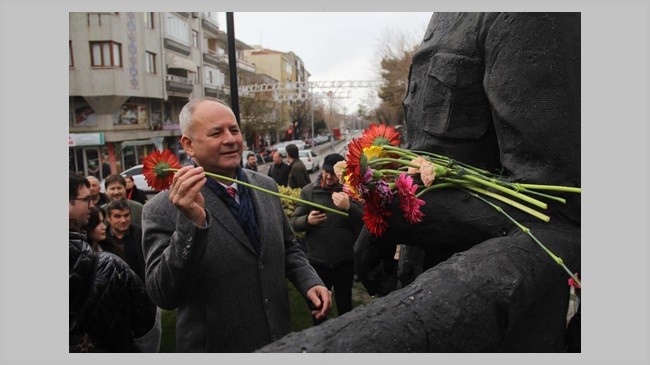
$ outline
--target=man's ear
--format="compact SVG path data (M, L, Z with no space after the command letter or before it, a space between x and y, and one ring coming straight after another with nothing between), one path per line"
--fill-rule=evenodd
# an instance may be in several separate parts
M188 136L184 135L182 135L180 139L181 146L190 157L194 157L193 147L192 145L192 141Z

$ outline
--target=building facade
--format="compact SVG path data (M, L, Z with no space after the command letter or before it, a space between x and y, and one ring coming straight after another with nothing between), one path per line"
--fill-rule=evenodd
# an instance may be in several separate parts
M87 175L93 174L102 180L108 173L118 173L141 163L144 156L155 149L171 149L177 152L181 150L179 143L180 133L178 117L181 108L188 100L203 96L213 96L229 102L228 54L227 39L218 22L216 12L154 12L88 13L69 13L69 169ZM255 66L245 61L244 51L252 48L236 40L238 77L242 79L255 72Z
M298 82L308 82L310 75L306 69L301 58L293 52L282 52L264 48L258 45L253 45L251 49L245 50L244 54L247 61L255 66L257 73L263 73L273 78L280 84L287 86L294 85ZM299 111L305 110L303 102L284 99L278 105L278 110L277 114L281 122L281 127L276 131L278 135L282 134L285 136L278 136L278 139L296 139L294 131L296 120L299 116L297 115ZM280 90L288 90L285 87Z

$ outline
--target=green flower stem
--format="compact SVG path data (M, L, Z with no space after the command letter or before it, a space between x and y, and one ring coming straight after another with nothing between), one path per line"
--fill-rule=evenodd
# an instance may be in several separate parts
M548 190L565 192L580 193L581 193L581 188L577 187L558 186L552 185L543 185L533 184L517 183L522 187L527 189L544 190Z
M420 155L425 155L432 158L445 162L443 163L446 167L451 164L454 165L458 165L470 170L474 171L482 175L495 176L497 175L485 170L463 163L459 161L452 160L445 156L432 153L424 151L413 151Z
M348 213L330 208L322 205L291 196L281 194L258 186L245 182L235 179L231 178L221 175L208 172L205 172L206 175L219 179L237 183L250 188L272 195L282 198L294 201L317 208L320 210L322 210L348 217ZM177 172L180 169L168 168L163 170L165 171Z
M457 187L458 185L457 184L448 182L449 183L438 183L425 188L415 195L418 199L419 198L424 194L430 191L436 190L439 189L453 187Z
M475 193L467 192L471 195L483 201L491 206L504 215L512 222L521 230L528 235L559 265L560 265L579 286L581 286L580 280L574 275L572 271L568 269L561 258L557 256L552 252L535 237L529 228L525 227L509 215L500 207L492 203Z
M519 183L513 183L504 181L494 178L489 178L488 181L510 188L517 192L521 192L533 195L560 202L564 204L567 203L565 199L560 197L531 190L524 187ZM552 190L551 188L546 190ZM481 177L479 174L479 178Z
M542 193L533 190L523 189L519 191L522 191L529 194L538 196L563 203L564 204L566 203L566 199L560 197Z
M380 172L383 174L394 174L398 175L406 172L404 171L397 170L391 169L381 169L379 170L374 170Z
M390 151L404 157L418 157L418 154L415 153L409 150L406 150L401 148L386 144L381 146L382 149Z
M486 195L510 205L535 217L545 222L550 222L550 217L533 209L522 204L502 196L474 186L470 185L465 185L464 188Z
M368 161L368 165L370 166L380 163L378 164L389 163L400 163L400 164L416 168L420 168L420 165L415 164L405 160L400 159L388 158L380 158L370 161Z
M443 181L443 183L437 183L417 194L416 197L419 197L426 192L429 191L437 186L444 187L449 187L449 184L458 187L472 190L472 191L492 197L514 207L539 219L546 222L550 222L550 217L531 208L501 195L480 188L474 185L474 183L464 180L445 177L441 177L436 181Z
M483 185L488 186L505 193L525 201L538 207L543 209L547 209L547 204L538 200L504 187L477 177L470 174L466 174L462 177Z

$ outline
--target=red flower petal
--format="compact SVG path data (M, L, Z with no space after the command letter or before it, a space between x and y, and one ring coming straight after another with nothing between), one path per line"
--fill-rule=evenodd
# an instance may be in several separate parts
M173 180L174 172L166 169L180 169L181 167L179 160L171 150L168 149L161 152L157 150L151 153L143 159L143 174L148 184L153 188L157 190L164 190L169 189Z
M376 146L387 145L400 146L400 136L394 127L383 124L375 125L377 124L372 123L364 132L362 136L358 139L362 148L370 147L370 146L374 145Z

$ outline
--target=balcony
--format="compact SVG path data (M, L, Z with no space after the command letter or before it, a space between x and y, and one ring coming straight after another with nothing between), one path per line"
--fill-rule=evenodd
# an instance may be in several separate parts
M211 53L203 53L203 61L212 65L217 66L220 64L227 63L227 59L223 56L219 56L211 51L209 52Z
M166 77L166 86L168 91L173 92L188 94L188 95L193 91L194 83L191 79L174 75L167 74Z
M239 59L237 61L237 68L241 70L246 72L253 73L255 72L255 67L254 65Z
M208 31L216 35L219 33L219 29L218 25L214 24L209 20L205 19L202 19L202 25L203 29Z

